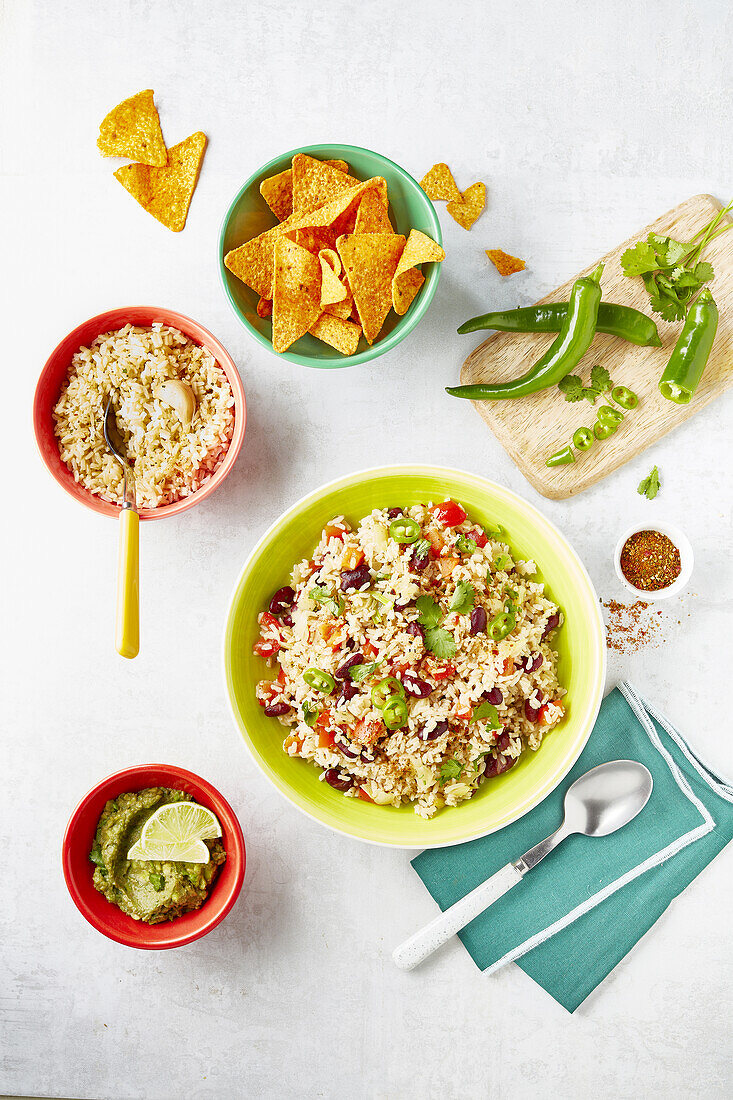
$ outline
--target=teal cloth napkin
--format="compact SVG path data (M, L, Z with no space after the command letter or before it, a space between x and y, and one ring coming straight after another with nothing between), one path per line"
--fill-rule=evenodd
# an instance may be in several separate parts
M623 758L639 760L649 768L654 780L653 794L641 814L619 832L601 840L572 836L525 876L523 880L458 934L476 964L488 974L513 960L570 1012L574 1011L653 925L670 903L733 838L733 787L704 763L675 728L626 682L605 697L595 727L581 756L560 786L530 813L498 833L454 847L424 851L411 862L438 905L445 909L561 825L565 790L580 775L604 761Z

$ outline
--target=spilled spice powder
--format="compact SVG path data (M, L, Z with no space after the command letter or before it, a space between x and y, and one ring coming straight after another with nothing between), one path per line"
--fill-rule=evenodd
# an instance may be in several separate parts
M642 530L631 535L624 544L620 558L620 568L627 581L636 588L645 591L657 591L669 587L677 578L681 571L681 559L679 550L667 535L655 530Z
M607 626L607 645L609 649L621 653L634 653L647 646L658 646L662 641L660 612L650 608L650 604L644 601L637 601L629 606L613 599L602 604L609 611L609 620Z

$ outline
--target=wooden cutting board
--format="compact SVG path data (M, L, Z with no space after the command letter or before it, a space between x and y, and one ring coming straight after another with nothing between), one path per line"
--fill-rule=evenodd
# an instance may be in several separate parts
M599 363L608 369L614 383L626 385L640 395L639 407L628 413L615 435L597 443L586 453L576 453L576 463L548 469L545 458L569 443L574 430L582 424L592 426L596 415L588 401L568 403L556 386L533 395L514 400L474 402L476 408L534 488L547 498L562 499L580 492L607 476L720 395L733 383L733 229L711 243L703 256L713 264L715 275L711 288L721 314L716 338L703 379L689 405L678 405L663 398L656 387L681 330L682 322L666 323L656 316L662 348L638 347L615 337L597 333L580 367L574 371L588 384L592 364ZM649 299L641 279L624 277L619 260L623 252L651 231L684 241L690 239L719 212L721 205L711 195L698 195L677 206L601 258L605 265L601 283L604 301L626 304L651 315ZM461 371L461 384L507 380L523 374L533 362L541 357L554 338L553 334L494 333L468 356ZM567 301L576 276L539 301ZM600 261L595 261L579 274L588 275Z

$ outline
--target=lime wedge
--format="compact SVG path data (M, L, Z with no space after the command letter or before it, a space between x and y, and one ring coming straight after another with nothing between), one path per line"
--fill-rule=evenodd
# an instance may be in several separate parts
M164 805L154 812L146 821L139 839L128 852L128 859L166 860L205 863L209 861L209 850L202 841L222 836L220 824L212 811L196 803L185 801Z

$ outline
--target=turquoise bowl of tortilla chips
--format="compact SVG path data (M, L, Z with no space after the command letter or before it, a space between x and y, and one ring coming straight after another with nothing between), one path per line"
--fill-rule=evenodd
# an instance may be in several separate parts
M400 245L386 238L388 232L408 238L411 230L417 230L442 247L442 234L434 205L413 177L391 160L373 151L349 145L329 144L303 147L286 152L259 168L237 192L223 220L219 241L219 266L223 289L235 313L249 333L266 349L273 352L273 240L241 248L291 217L294 229L273 234L294 243L278 245L280 273L283 269L282 251L288 250L287 262L300 262L321 281L322 267L318 253L321 247L333 250L332 266L347 292L347 299L326 305L312 326L341 345L342 351L307 331L277 354L292 363L319 368L337 368L370 362L395 348L416 326L429 308L438 284L441 263L427 260L405 270L402 277L407 298L415 294L401 317L391 307L380 325ZM379 242L373 237L374 257L364 256L364 242L359 240L358 269L351 268L359 311L352 301L350 281L335 245L338 236L353 233L352 242L363 231L379 235ZM359 184L381 179L386 183L389 224L381 223L360 206L365 193L385 199L383 183L357 189ZM299 195L308 194L310 208L322 197L325 201L306 215L292 214L292 176L280 176L292 170L293 157L297 157ZM297 332L316 307L304 270L293 268L290 281L305 287L304 314L295 317L289 331ZM337 194L344 164L328 165L329 171L312 165L312 161L344 162L354 182L352 191ZM373 343L353 326L362 322ZM276 216L260 190L264 182L263 190L280 216ZM282 340L283 325L278 321L276 340ZM302 251L303 247L313 256L318 267ZM278 318L284 317L284 309L278 304ZM303 226L309 220L321 225ZM375 293L370 293L372 274Z

